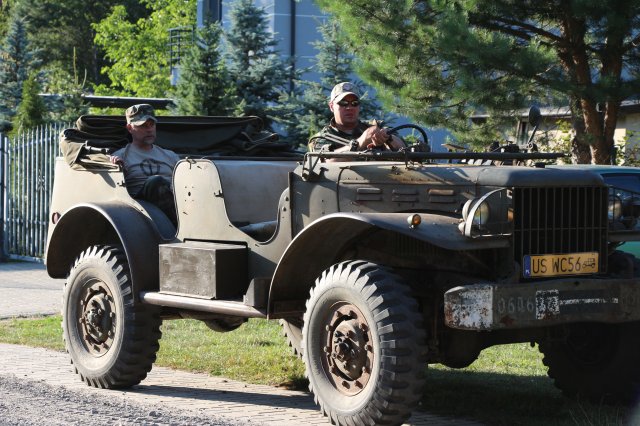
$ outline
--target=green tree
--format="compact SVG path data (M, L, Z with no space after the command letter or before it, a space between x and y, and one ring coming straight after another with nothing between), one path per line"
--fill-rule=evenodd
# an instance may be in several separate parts
M82 0L17 0L14 7L22 16L27 18L28 30L31 43L37 48L47 53L43 60L43 65L48 69L59 69L71 75L78 69L83 73L87 73L88 81L96 84L106 81L105 77L101 76L100 69L105 64L104 53L94 42L95 32L91 24L101 21L107 16L115 5L123 5L126 9L129 16L135 19L145 13L145 9L138 0L106 0L89 2Z
M4 38L6 34L8 27L8 22L11 15L11 7L14 1L10 0L0 1L0 39Z
M40 84L35 73L31 73L23 83L22 96L22 100L17 109L15 120L15 125L13 130L13 134L23 131L34 128L47 122L47 109L43 100L40 95Z
M281 107L284 111L281 115L280 121L285 127L290 139L300 145L306 146L308 139L328 123L332 116L331 112L328 107L328 100L333 86L339 82L351 80L353 55L346 48L344 39L340 38L339 26L336 20L330 19L317 27L322 39L311 42L317 52L313 69L320 77L319 82L311 80L301 81L296 92L289 94L284 94L280 102Z
M195 22L196 4L195 0L140 0L149 10L148 16L137 20L131 20L126 7L121 5L115 6L110 15L94 26L96 32L95 43L105 51L105 55L110 63L102 68L102 72L109 78L110 83L96 88L97 93L113 95L130 95L150 97L163 97L170 89L170 70L168 64L167 46L169 29L191 25Z
M186 53L180 64L180 73L179 80L174 93L174 97L176 104L176 113L184 115L226 115L232 107L232 103L229 98L230 87L225 66L219 50L222 30L217 22L200 28L196 31L195 42Z
M8 31L0 47L0 130L10 128L10 122L15 115L22 98L23 85L28 76L39 68L38 52L32 49L27 38L25 20L14 12L11 18Z
M389 107L422 123L453 128L462 139L492 135L491 128L474 129L467 118L478 111L496 116L508 114L535 101L549 102L560 98L572 108L574 130L577 136L572 142L577 158L584 163L590 157L596 163L608 163L621 101L637 95L640 88L638 76L640 69L640 0L558 0L517 2L510 0L445 1L439 0L393 1L389 0L317 0L321 5L338 17L362 62L361 75L378 89Z
M236 89L235 95L239 101L235 109L235 113L241 115L255 115L261 117L267 127L271 127L273 116L278 113L274 106L283 92L288 91L291 80L295 78L293 68L280 58L278 53L275 49L277 42L269 31L265 10L254 5L252 0L238 0L231 5L229 13L230 26L226 36L226 55L228 66L229 76Z
M49 106L53 119L57 121L68 122L74 121L80 116L89 113L89 104L84 100L83 95L88 93L87 82L87 74L86 69L81 77L74 65L73 69L73 74L69 74L65 69L55 68L47 71L46 81L47 81L46 91L53 94L59 95L54 101L49 103ZM76 63L74 55L74 64Z
M279 107L282 111L278 120L285 128L289 139L296 144L306 146L309 137L316 133L330 121L332 114L328 106L330 93L335 84L345 81L351 81L357 86L362 95L361 117L366 118L388 118L379 105L373 98L368 95L369 90L363 82L354 76L354 58L338 22L334 19L329 19L317 27L322 38L312 43L317 52L315 59L313 69L319 76L319 81L307 80L300 81L296 92L283 94L279 103Z

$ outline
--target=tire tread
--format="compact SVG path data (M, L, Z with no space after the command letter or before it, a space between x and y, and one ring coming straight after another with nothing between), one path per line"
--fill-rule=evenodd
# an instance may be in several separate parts
M333 423L338 425L363 424L400 424L410 416L412 410L419 401L425 381L424 374L426 367L426 333L416 300L412 297L410 287L397 275L387 268L376 264L364 261L347 261L332 266L323 272L310 292L306 305L304 324L308 323L312 305L324 288L332 282L339 281L350 284L365 300L372 313L377 330L379 330L381 367L377 382L378 386L374 391L365 409L350 416L342 416L332 408L329 403L318 397L310 376L310 369L306 361L306 374L310 381L309 388L321 410ZM305 347L305 333L303 333L303 347Z
M92 387L108 389L114 389L130 387L143 381L155 362L161 336L160 326L162 322L157 307L145 306L135 303L127 259L120 246L110 245L103 246L93 246L85 250L76 258L72 271L87 262L97 260L104 263L115 275L123 301L124 310L123 315L124 337L116 360L108 372L98 377L94 377L83 372L81 367L74 365L75 371L85 383ZM68 341L66 328L67 319L63 316L64 341L66 350L71 356L71 363L74 364L74 350ZM63 306L67 303L67 292L65 291ZM65 285L69 285L69 279Z

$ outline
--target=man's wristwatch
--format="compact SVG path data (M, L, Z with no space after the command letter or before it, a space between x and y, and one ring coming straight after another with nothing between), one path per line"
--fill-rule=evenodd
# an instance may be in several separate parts
M359 150L359 144L357 140L351 140L350 145L350 151L354 152Z

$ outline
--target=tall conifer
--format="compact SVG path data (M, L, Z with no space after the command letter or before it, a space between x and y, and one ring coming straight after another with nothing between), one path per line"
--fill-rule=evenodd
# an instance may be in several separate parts
M11 18L6 36L0 46L0 125L6 130L11 127L10 123L16 113L22 98L23 85L28 76L37 69L39 62L37 58L37 52L32 50L27 38L26 27L24 19L16 13L13 13Z
M40 85L35 73L31 73L23 83L22 96L21 102L18 106L14 122L14 127L13 132L21 132L38 126L46 123L47 111L44 100L40 97Z
M254 5L253 0L237 0L231 7L229 14L230 27L226 35L226 54L230 79L236 87L236 95L239 100L235 109L235 113L241 115L256 115L262 118L265 124L269 128L277 111L274 107L280 96L289 89L290 81L293 73L291 68L279 55L275 48L277 42L268 30L268 24L265 10Z
M197 30L194 43L186 53L180 64L180 77L174 93L176 104L176 113L183 115L227 115L232 106L229 97L230 88L228 82L227 72L219 51L221 36L221 29L218 23L212 23Z
M469 1L317 0L318 4L338 17L362 64L359 71L368 83L373 84L385 100L388 107L419 122L436 127L445 127L458 131L458 136L470 142L477 141L482 134L469 118L473 114L512 115L536 102L550 104L558 98L571 108L573 129L576 135L573 146L578 151L586 151L586 156L577 156L581 162L607 163L610 159L621 102L628 99L636 99L640 89L640 0L525 1L481 0ZM485 128L486 136L498 136L489 128Z
M296 93L284 95L280 101L282 113L279 122L284 126L289 138L295 145L306 146L309 137L319 131L330 121L332 114L328 105L330 93L335 84L346 81L352 81L358 88L362 95L361 119L368 119L378 118L382 119L389 118L382 111L379 105L370 94L370 89L359 79L355 75L353 62L355 58L350 50L346 39L341 36L341 30L338 22L334 19L329 19L318 27L321 38L311 43L317 51L314 62L313 71L319 75L319 81L309 80L301 81Z

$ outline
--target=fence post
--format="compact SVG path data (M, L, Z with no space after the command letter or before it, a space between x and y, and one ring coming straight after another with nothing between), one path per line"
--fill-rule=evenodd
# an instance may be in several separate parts
M5 212L8 186L7 181L8 172L7 171L8 163L7 165L8 147L9 142L7 137L0 131L0 222L0 262L6 259L8 253L6 240L5 237L6 213Z

